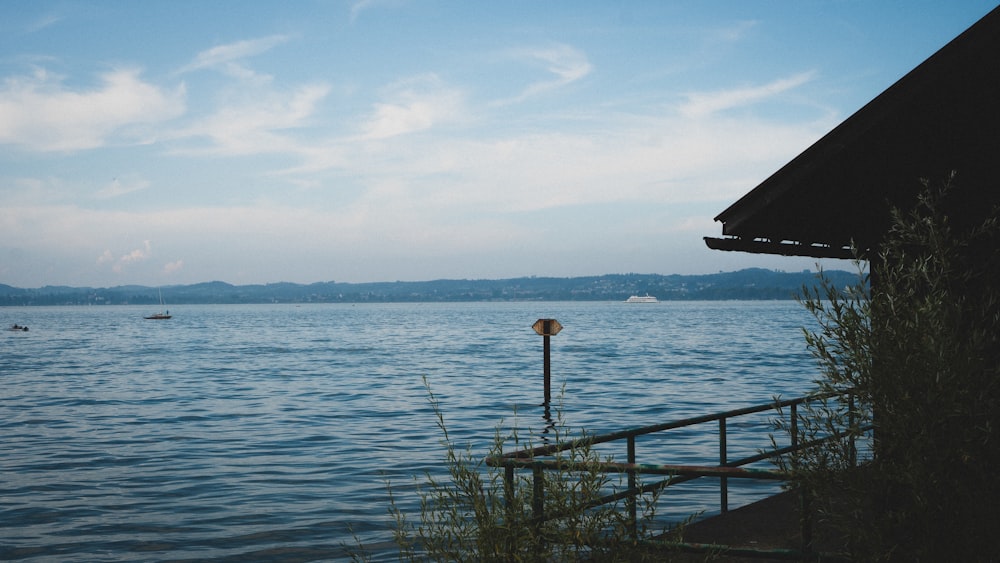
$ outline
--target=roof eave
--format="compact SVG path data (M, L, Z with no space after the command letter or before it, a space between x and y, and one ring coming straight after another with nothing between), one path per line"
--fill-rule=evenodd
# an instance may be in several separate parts
M704 237L704 241L709 248L715 250L748 252L749 253L821 258L846 259L855 259L856 251L849 247L838 247L816 244L807 244L791 241L745 240L739 237L727 238Z

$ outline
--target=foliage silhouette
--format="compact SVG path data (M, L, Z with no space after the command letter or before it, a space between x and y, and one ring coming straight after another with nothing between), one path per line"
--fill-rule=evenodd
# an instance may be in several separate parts
M845 555L853 560L988 560L1000 553L1000 524L994 502L1000 495L998 430L1000 423L1000 258L997 253L1000 231L995 210L957 228L955 220L946 213L954 187L953 177L935 187L926 182L915 208L907 212L894 209L891 228L878 254L870 262L870 281L860 260L858 284L844 289L824 280L822 290L806 290L802 302L819 322L820 330L806 333L807 344L823 369L818 392L852 390L853 404L835 398L798 413L799 438L836 437L822 447L801 452L787 460L784 467L796 473L796 483L815 493L821 521L841 535ZM855 444L865 445L860 466L855 466ZM874 432L863 430L870 423Z
M503 436L498 425L488 456L475 455L468 447L462 449L451 440L438 402L428 386L427 391L443 437L448 475L444 480L427 474L418 485L421 512L414 520L397 503L390 484L390 510L395 522L394 537L401 561L497 562L618 561L662 561L670 546L665 542L659 542L660 549L651 550L649 543L654 535L651 525L659 492L642 497L640 514L635 528L620 501L594 507L595 501L612 490L621 490L624 484L622 475L612 476L600 470L599 463L608 460L585 444L554 455L551 459L578 468L540 471L544 486L544 513L550 517L539 522L533 510L537 490L530 474L516 474L512 484L505 481L504 468L486 466L485 457L502 455L505 449L532 448L531 440L523 441L515 428L509 439ZM570 431L562 418L561 409L556 409L557 415L549 432L553 442L567 440ZM362 546L353 556L356 561L369 559Z

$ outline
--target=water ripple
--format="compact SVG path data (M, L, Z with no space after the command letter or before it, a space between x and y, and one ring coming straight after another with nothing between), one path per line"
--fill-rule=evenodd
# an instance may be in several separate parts
M355 533L367 544L386 547L391 537L386 483L391 481L397 501L408 510L417 506L415 477L442 472L442 437L424 385L425 376L440 403L452 438L476 452L486 452L496 431L541 440L547 421L542 417L541 339L529 328L536 318L558 318L565 330L553 339L553 388L562 390L562 416L574 431L605 432L769 401L775 395L793 396L810 388L814 370L800 334L809 319L796 303L663 303L645 308L613 303L420 304L348 306L181 306L169 322L142 321L142 309L129 307L27 308L9 310L33 328L30 334L4 335L0 395L0 434L7 451L0 458L0 559L59 561L231 560L303 561L344 558ZM710 462L718 456L712 425L642 439L637 447L658 462ZM669 493L663 510L681 516L719 498L715 486L705 483L686 493ZM767 419L730 425L730 457L766 446L758 441ZM620 447L611 446L607 453L621 457Z

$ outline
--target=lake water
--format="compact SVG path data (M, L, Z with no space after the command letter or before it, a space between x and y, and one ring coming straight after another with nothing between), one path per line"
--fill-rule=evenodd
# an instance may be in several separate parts
M36 561L342 560L353 533L374 546L391 538L386 479L404 509L415 509L414 476L441 473L444 449L422 378L438 398L452 439L486 453L497 427L544 438L542 339L529 328L539 318L557 318L565 328L551 339L553 390L561 397L563 418L572 429L598 433L768 402L776 395L795 397L811 389L816 370L800 330L815 323L799 303L781 302L544 303L176 306L167 322L141 319L152 310L128 306L0 308L0 326L29 325L30 332L0 332L0 533L0 558ZM682 433L640 451L640 461L651 463L714 463L718 461L716 424ZM666 494L662 513L680 517L687 511L718 509L717 481ZM767 446L766 435L740 446L738 434L752 430L733 423L729 458ZM734 506L750 500L760 487L729 493Z

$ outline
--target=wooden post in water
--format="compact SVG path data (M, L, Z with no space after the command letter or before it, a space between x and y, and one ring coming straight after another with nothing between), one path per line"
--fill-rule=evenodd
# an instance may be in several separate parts
M543 361L544 383L544 399L543 406L547 407L550 405L551 391L550 362L550 336L554 336L562 329L562 325L555 319L538 319L532 327L538 335L543 336Z

